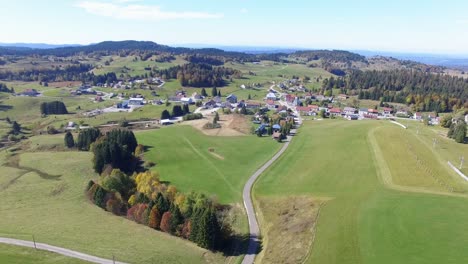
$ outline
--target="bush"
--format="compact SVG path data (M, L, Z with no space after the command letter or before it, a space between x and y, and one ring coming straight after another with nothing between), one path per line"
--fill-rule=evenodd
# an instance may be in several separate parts
M47 133L52 135L55 134L59 133L59 131L53 126L48 126L47 129Z
M203 118L203 115L200 113L195 113L193 114L188 114L183 117L183 120L186 121L201 119Z
M221 128L221 125L217 123L207 123L202 127L205 129L214 129Z

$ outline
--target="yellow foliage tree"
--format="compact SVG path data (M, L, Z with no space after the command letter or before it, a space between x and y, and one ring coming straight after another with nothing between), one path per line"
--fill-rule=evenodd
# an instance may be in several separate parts
M159 174L156 172L148 171L144 171L146 172L138 173L135 178L135 181L137 185L137 190L138 192L143 194L147 197L154 200L157 196L158 192L160 192L160 188L161 184L159 178Z

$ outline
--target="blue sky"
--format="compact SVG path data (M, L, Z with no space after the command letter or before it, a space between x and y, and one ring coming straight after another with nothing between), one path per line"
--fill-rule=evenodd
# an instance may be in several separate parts
M231 45L299 47L304 48L351 49L456 54L468 54L468 0L424 0L394 0L390 1L366 0L341 1L337 0L317 1L288 0L284 1L250 0L85 0L57 0L39 1L16 0L12 1L0 0L2 12L0 19L0 42L78 43L83 44L99 42L105 40L148 40L163 44L178 45L189 43Z

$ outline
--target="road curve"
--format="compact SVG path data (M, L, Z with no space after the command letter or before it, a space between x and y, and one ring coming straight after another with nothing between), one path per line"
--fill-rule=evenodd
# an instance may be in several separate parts
M289 135L287 140L279 151L268 161L250 177L244 187L243 192L243 199L248 218L250 235L249 236L249 244L247 252L243 259L242 264L250 264L254 263L255 257L259 248L260 242L259 236L260 232L251 196L251 190L253 185L259 176L281 156L289 146L291 139Z
M69 257L83 260L94 263L109 264L125 264L127 263L115 261L94 256L75 251L67 249L46 244L42 243L35 243L36 245L35 247L34 242L22 240L7 238L0 237L0 243L2 243L11 245L35 248L52 252Z

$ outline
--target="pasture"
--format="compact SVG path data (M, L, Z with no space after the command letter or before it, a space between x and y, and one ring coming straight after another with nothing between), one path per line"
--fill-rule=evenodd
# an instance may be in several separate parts
M363 121L353 122L340 120L306 121L286 153L261 177L254 187L254 196L261 201L268 199L285 199L289 197L306 196L316 200L327 199L320 209L320 213L314 228L314 233L310 238L313 242L311 249L304 257L307 263L461 263L468 259L468 252L463 248L468 242L468 229L465 224L468 220L468 197L464 192L467 186L463 181L455 177L452 172L436 161L445 157L441 154L435 155L422 140L415 139L412 130L405 130L386 121ZM272 233L267 227L276 220L261 203L256 203L263 217L260 217L265 251L277 247L278 237L267 237ZM449 190L437 183L417 161L411 161L405 144L407 139L420 160L435 174L452 186L454 190ZM294 237L287 233L282 235L282 241L296 242ZM408 168L404 171L399 164L404 164ZM430 128L424 127L424 133L429 133ZM461 149L466 151L466 146L461 145ZM384 177L391 177L391 183ZM281 254L289 254L292 250ZM295 206L293 201L290 208Z

